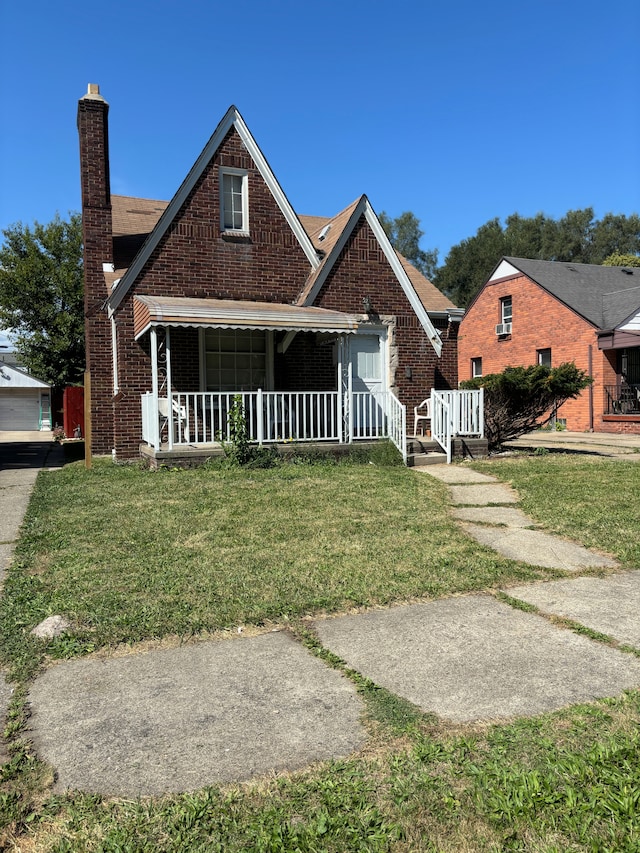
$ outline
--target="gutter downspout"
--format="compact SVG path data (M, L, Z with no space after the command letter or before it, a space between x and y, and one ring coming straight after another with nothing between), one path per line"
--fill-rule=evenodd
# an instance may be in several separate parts
M119 392L118 364L117 349L117 329L114 316L112 314L111 319L112 352L113 372L113 395L116 396Z

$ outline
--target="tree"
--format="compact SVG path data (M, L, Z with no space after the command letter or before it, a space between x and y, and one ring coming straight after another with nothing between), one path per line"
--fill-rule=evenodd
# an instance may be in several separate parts
M420 241L424 233L420 228L420 221L411 211L406 211L393 220L383 211L379 217L380 222L394 248L417 268L426 278L431 279L435 274L438 258L438 250L422 250L419 245Z
M490 449L497 449L506 441L536 429L548 422L559 407L568 400L576 397L593 381L571 361L552 368L542 365L526 367L509 367L499 374L492 374L461 382L460 387L474 389L484 387L484 410L485 432Z
M618 252L614 252L606 258L601 265L609 266L640 267L640 255L628 254Z
M593 208L572 210L557 221L539 212L535 217L523 217L516 213L506 218L504 228L497 217L480 227L475 235L452 247L443 265L436 272L433 282L459 306L466 307L484 283L503 255L542 260L600 264L614 252L640 254L640 218L636 213L629 216L608 213L600 220L595 220Z
M19 222L3 231L4 242L0 248L0 325L13 330L18 353L27 369L40 379L54 386L60 387L81 382L85 361L84 338L82 235L82 223L80 214L71 214L69 221L63 221L58 215L46 225L35 222L32 228Z
M499 218L494 218L479 228L475 236L462 241L451 249L443 266L438 268L433 282L441 290L446 293L457 306L464 307L469 303L481 285L486 281L502 255L507 254L505 237Z

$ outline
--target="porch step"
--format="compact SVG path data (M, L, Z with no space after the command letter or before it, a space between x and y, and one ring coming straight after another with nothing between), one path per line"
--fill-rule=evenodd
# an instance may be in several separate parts
M407 467L420 467L430 465L441 464L446 463L446 454L441 451L430 451L432 452L412 453L407 455Z

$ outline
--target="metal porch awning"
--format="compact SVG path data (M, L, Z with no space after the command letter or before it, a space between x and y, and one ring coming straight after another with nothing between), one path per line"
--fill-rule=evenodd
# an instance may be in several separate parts
M353 333L357 331L360 320L356 316L337 311L314 307L303 307L277 303L180 297L155 297L137 294L134 298L134 335L137 340L152 328L162 326L270 330L293 332Z

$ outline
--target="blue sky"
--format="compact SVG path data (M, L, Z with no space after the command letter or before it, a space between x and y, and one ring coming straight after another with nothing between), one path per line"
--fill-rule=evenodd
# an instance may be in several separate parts
M640 4L635 0L407 0L395 3L378 0L244 0L238 3L218 0L111 0L96 4L75 0L15 2L0 0L0 230L15 222L49 221L58 210L63 216L80 207L76 110L89 82L98 83L109 104L112 192L167 200L172 196L230 104L236 104L298 214L334 215L364 191L375 209L394 216L411 209L422 222L424 248L439 248L441 262L451 246L472 235L487 220L512 214L562 216L570 209L594 206L596 214L640 212Z

